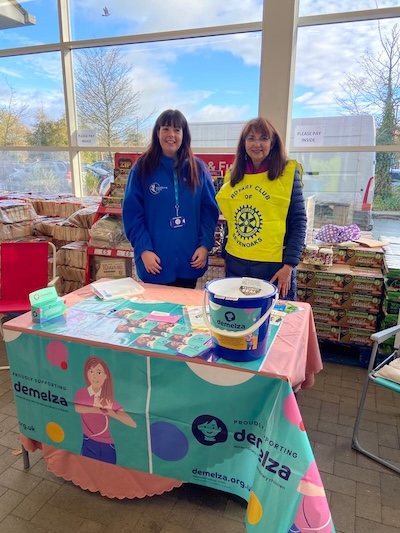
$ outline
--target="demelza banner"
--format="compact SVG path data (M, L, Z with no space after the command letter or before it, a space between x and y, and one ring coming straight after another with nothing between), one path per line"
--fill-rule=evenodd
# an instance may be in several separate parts
M175 357L148 357L136 353L76 342L63 341L29 334L19 334L7 342L13 388L21 434L38 441L101 461L219 489L240 496L249 502L246 518L247 531L258 533L308 533L314 531L329 533L335 531L321 480L295 398L289 383L254 372L246 372L239 368L218 367Z

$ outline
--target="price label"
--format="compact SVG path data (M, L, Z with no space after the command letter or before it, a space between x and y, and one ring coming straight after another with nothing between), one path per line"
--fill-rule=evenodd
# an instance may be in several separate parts
M111 256L112 252L112 250L110 249L105 249L99 248L101 249L95 249L94 252L95 255L110 256Z
M116 255L118 257L125 257L129 258L133 257L133 252L128 250L117 250Z

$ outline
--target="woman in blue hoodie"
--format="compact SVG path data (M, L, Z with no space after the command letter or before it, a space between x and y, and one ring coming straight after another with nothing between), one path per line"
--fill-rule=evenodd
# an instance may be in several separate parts
M214 233L218 219L219 211L215 198L215 190L210 173L202 161L194 157L191 147L191 136L187 121L183 114L177 110L166 110L158 118L153 128L150 146L140 157L130 172L125 193L122 212L125 233L133 247L136 267L138 275L143 282L171 285L195 289L197 279L206 272L208 264L208 251L214 246Z

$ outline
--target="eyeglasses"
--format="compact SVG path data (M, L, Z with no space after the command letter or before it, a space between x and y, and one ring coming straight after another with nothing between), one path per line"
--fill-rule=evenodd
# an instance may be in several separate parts
M258 138L257 138L254 136L249 136L245 138L245 141L248 143L253 144L257 142L266 143L270 141L270 137L268 136L262 136Z

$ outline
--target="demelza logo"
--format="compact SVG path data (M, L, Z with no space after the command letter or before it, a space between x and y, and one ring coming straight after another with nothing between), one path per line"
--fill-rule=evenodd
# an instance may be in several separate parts
M32 397L44 401L55 404L59 404L64 406L68 406L68 403L64 397L56 395L49 390L47 391L41 391L35 388L23 385L18 381L14 385L14 389L16 392L24 394L26 396Z
M155 182L152 182L154 183L150 184L149 189L152 194L155 195L159 194L162 190L168 189L169 188L165 186L161 186L159 183Z
M196 439L202 444L208 446L227 441L228 433L226 425L217 417L210 415L201 415L194 420L192 424L192 432Z
M254 433L248 432L243 428L239 431L236 431L233 436L236 442L246 442L256 447L258 452L258 461L265 470L273 474L277 474L282 479L286 481L288 480L291 474L291 469L287 466L273 458L270 450L264 449L268 446L271 447L273 451L277 451L284 454L297 458L297 453L290 450L283 446L272 441L267 437L261 438L256 436Z
M285 481L289 480L291 473L291 468L281 462L281 455L286 455L296 459L297 453L273 441L266 436L262 438L251 432L246 431L245 427L233 433L233 439L238 443L244 443L245 447L249 449L255 446L261 468L277 476ZM196 439L202 444L208 446L226 442L228 438L228 430L223 421L213 415L201 415L192 422L192 432Z
M227 329L242 330L246 329L246 326L243 324L232 323L236 320L236 315L231 311L227 311L224 316L225 320L225 323L222 319L217 319L216 321L219 326L227 328Z

